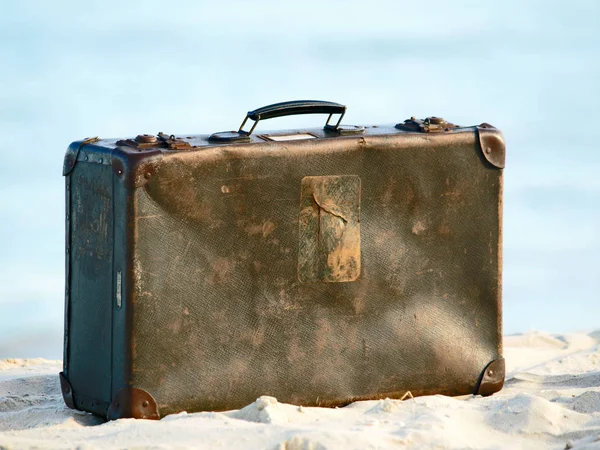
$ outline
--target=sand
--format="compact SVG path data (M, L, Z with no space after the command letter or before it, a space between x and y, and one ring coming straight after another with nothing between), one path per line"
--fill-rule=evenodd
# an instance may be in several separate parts
M191 448L317 450L326 449L429 448L476 449L600 449L600 332L553 335L537 331L520 335L507 336L504 341L507 364L507 379L504 390L490 397L468 396L459 397L429 396L401 401L397 400L365 401L334 409L305 407L281 403L272 397L263 396L240 410L218 413L184 413L168 416L159 421L124 419L107 423L89 414L70 410L63 405L57 374L61 369L61 362L41 359L12 359L0 361L0 448L80 448L153 448L168 449Z

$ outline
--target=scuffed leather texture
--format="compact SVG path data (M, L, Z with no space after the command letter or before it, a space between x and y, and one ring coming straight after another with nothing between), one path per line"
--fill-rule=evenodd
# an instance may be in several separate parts
M89 410L98 413L103 413L99 400L109 402L111 394L112 358L111 322L112 310L113 286L112 282L114 217L113 212L113 174L110 166L98 164L81 163L76 166L70 174L71 180L70 217L70 250L68 254L69 273L68 286L70 295L66 304L66 316L69 323L65 358L67 362L65 375L71 385L72 390L71 394L78 409Z
M165 154L146 184L134 190L133 233L133 266L126 280L133 285L127 308L133 313L131 385L148 392L155 398L162 415L180 411L221 410L241 407L262 395L276 396L280 401L306 405L343 405L353 400L437 393L455 395L474 393L486 365L501 357L501 325L500 252L502 172L485 161L475 131L434 135L402 134L213 147L197 151ZM298 277L302 180L306 177L356 176L360 178L360 275L352 282L304 282Z
M298 279L304 282L344 282L355 281L360 275L360 191L360 177L353 175L347 176L303 177L302 182L299 218L298 254Z

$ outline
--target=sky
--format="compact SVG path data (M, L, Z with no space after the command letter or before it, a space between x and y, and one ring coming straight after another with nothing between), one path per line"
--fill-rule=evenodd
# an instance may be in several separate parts
M600 329L600 154L597 137L600 120L600 1L440 1L417 2L387 1L317 1L289 2L258 0L250 2L156 1L9 1L3 2L0 17L0 331L0 357L61 357L64 301L64 180L61 175L63 155L70 142L90 136L118 137L149 133L200 134L236 128L248 110L276 102L307 98L339 102L349 106L344 121L349 124L397 123L409 117L441 116L462 126L488 122L503 130L507 145L504 209L504 329L506 334L537 330L564 332ZM322 125L319 116L271 120L267 128L293 128Z

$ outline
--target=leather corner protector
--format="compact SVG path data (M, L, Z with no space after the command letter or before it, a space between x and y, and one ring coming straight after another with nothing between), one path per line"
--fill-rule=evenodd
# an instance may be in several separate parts
M74 396L72 388L64 373L65 372L60 372L59 375L62 395L66 406L72 409L76 409L74 400Z
M65 157L64 158L62 175L67 176L73 169L76 163L77 157L79 151L79 147L82 145L82 141L77 141L70 144L66 151Z
M157 403L151 394L144 390L131 387L124 387L117 392L108 408L107 415L107 420L114 420L124 418L146 419L153 420L159 420L160 416Z
M494 166L501 169L505 168L505 144L503 135L498 129L487 123L483 123L477 127L480 146L483 155L488 162Z
M94 143L101 140L97 137L90 137L80 141L76 141L70 144L66 152L63 165L63 176L67 176L74 168L77 163L78 156L80 151L83 146Z
M489 396L490 395L501 390L504 384L505 374L505 362L504 358L499 358L488 364L483 371L475 393L475 395Z
M136 188L145 185L156 173L160 164L162 157L160 150L151 149L142 153L128 151L124 151L118 148L117 150L113 151L111 164L115 175L127 186L131 188Z
M156 173L158 169L158 164L154 162L147 162L138 166L135 171L135 179L134 184L136 188L146 185L150 180Z

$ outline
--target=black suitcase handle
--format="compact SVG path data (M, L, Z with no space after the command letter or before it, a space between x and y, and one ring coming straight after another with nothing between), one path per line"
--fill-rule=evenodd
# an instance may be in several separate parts
M249 136L254 130L259 121L284 116L308 114L329 114L327 121L325 126L335 129L339 126L346 110L346 106L333 102L310 100L296 100L268 105L248 112L237 133ZM333 114L341 114L340 118L335 126L328 125ZM255 121L249 132L243 132L243 128L248 119Z

